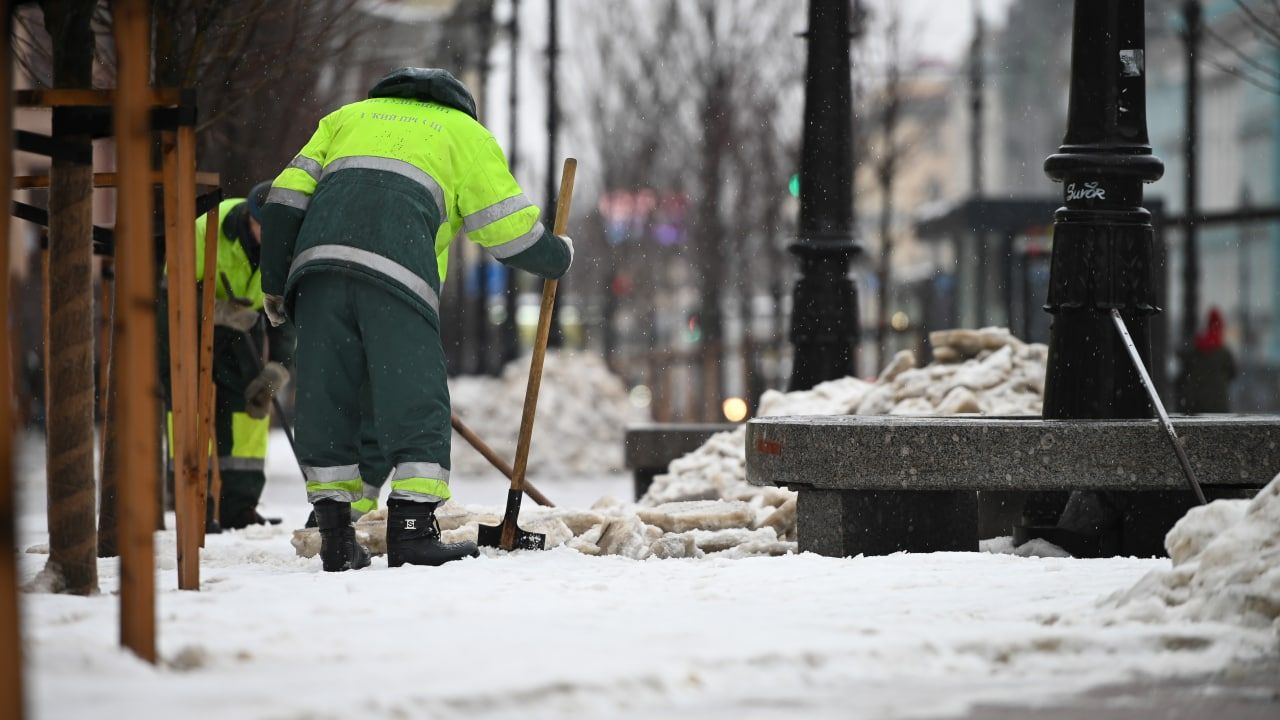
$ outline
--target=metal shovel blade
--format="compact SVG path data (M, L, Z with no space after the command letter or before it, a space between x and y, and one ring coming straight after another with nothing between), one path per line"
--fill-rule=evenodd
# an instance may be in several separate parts
M545 548L546 534L528 532L519 528L517 524L522 491L514 488L509 490L506 508L502 522L496 526L479 525L477 538L479 546L497 548L509 551L514 550L541 550Z
M502 540L503 525L494 526L480 525L478 529L478 544L483 547L489 547L507 550L541 550L545 548L546 535L525 531L517 527L515 529L514 541L511 547L503 547Z

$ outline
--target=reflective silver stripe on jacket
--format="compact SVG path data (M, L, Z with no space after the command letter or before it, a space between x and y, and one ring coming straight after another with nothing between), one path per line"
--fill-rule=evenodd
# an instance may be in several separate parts
M482 228L533 206L524 194L520 194L493 204L485 208L465 216L463 220L463 230L467 232L473 232Z
M545 231L542 222L537 222L528 232L508 242L484 248L493 258L502 259L511 257L532 247L543 235Z
M231 456L219 456L218 462L220 471L262 471L265 467L265 460L261 458L254 458Z
M305 212L310 202L310 196L302 192L295 190L277 187L272 187L268 194L265 204L275 203L299 209Z
M361 478L358 463L353 465L317 467L313 466L303 466L302 468L306 481L312 483L327 483L353 480Z
M397 282L419 297L432 311L439 312L439 300L437 294L425 280L402 265L379 254L357 248L340 245L318 245L299 253L294 259L289 272L290 278L304 265L314 261L325 260L335 260L355 264L375 271Z
M322 166L318 161L302 155L297 155L286 167L303 170L317 182L321 179L323 170Z
M421 478L439 480L447 483L449 479L449 471L445 469L439 464L427 462L404 462L396 465L392 480L395 481L410 478Z
M447 222L448 215L443 188L436 180L423 170L407 162L395 159L376 156L350 156L331 161L323 170L322 178L345 169L369 169L395 173L420 184L431 194L441 215L441 223Z

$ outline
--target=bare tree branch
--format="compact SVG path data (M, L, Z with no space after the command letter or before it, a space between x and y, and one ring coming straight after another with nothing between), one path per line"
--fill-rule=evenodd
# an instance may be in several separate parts
M1257 61L1242 50L1235 44L1230 42L1213 30L1206 26L1204 29L1207 35L1216 41L1237 57L1242 61L1257 71L1261 72L1270 77L1280 79L1280 72L1268 65L1264 63Z
M1253 9L1243 0L1234 0L1235 5L1241 9L1249 18L1252 22L1254 27L1271 37L1273 43L1280 43L1280 30L1257 15Z

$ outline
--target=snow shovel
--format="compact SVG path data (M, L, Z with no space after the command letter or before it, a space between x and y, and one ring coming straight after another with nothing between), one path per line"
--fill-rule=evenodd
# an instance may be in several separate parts
M477 542L482 546L511 550L517 549L544 550L546 535L521 530L517 524L521 501L525 486L525 478L537 401L558 281L547 279L544 283L537 333L533 350L514 467L503 520L500 526L479 525ZM569 213L576 170L576 160L568 157L564 163L553 231L557 235L565 235Z
M1151 402L1157 411L1160 421L1173 448L1190 487L1201 505L1207 504L1207 500L1190 464L1189 460L1154 386L1152 381L1139 355L1119 310L1112 308L1110 312L1115 325L1123 340Z

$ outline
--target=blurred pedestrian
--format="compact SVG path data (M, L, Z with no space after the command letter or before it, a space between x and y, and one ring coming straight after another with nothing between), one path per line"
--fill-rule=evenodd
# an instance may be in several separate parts
M1187 414L1208 413L1225 413L1230 411L1229 391L1231 382L1238 373L1234 357L1224 343L1225 322L1221 313L1217 308L1211 308L1208 313L1206 328L1195 338L1193 347L1182 355L1182 370L1177 383L1177 394L1180 410Z
M274 182L264 209L263 285L270 322L279 326L289 316L297 328L297 449L321 536L322 569L330 572L368 566L369 553L355 541L350 504L364 499L362 430L371 428L385 462L393 466L388 504L387 553L389 565L434 565L478 554L474 543L443 544L434 509L449 498L450 407L439 319L439 298L452 241L463 233L500 261L546 278L563 276L572 262L572 242L543 229L539 211L523 194L493 136L477 121L476 104L465 86L443 69L401 68L378 81L367 99L341 107L321 120L315 134Z

